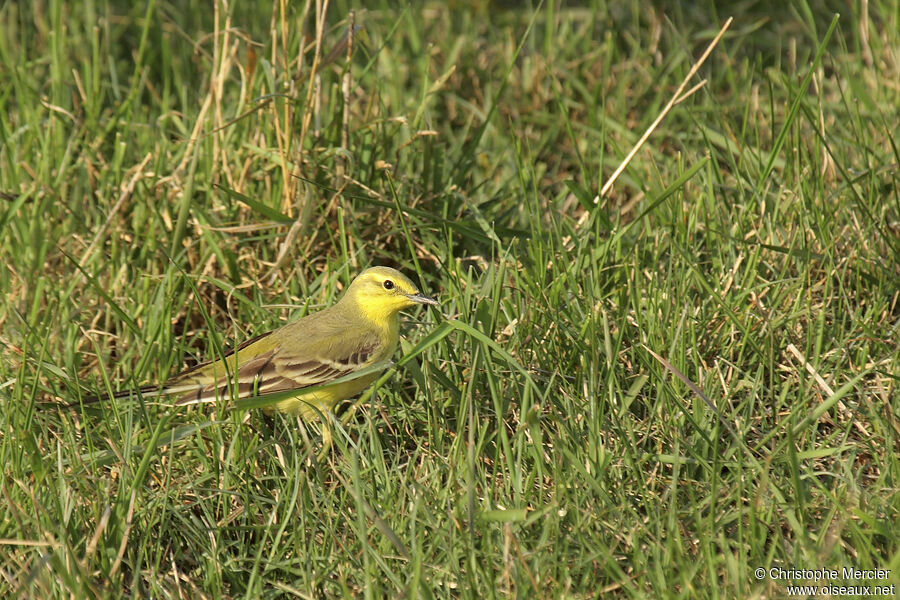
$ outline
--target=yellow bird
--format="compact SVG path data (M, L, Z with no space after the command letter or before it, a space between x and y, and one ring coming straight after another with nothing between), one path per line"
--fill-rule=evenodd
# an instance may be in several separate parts
M422 294L410 280L396 269L373 266L356 277L340 300L335 305L277 329L248 340L218 359L195 366L167 380L162 388L142 387L139 392L145 397L180 394L177 404L194 404L232 397L245 398L266 394L296 390L297 394L274 404L277 409L309 421L343 401L360 393L378 377L377 371L306 393L305 388L323 385L389 359L395 351L399 340L399 311L421 304L438 306L438 301ZM117 393L115 397L128 397L129 391Z

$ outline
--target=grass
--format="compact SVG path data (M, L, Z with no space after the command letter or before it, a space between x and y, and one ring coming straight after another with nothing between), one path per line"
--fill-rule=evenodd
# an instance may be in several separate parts
M850 585L900 585L900 391L900 158L895 124L900 120L900 14L895 3L872 0L840 15L812 4L748 4L732 15L709 3L679 3L666 12L643 4L515 7L479 1L394 8L382 2L356 12L339 0L323 15L312 6L271 3L63 3L0 5L0 209L3 303L0 307L0 595L7 597L463 597L780 598L810 575L755 576L756 569L888 569L884 579L839 579ZM335 430L335 448L319 460L316 428L223 405L183 409L153 401L78 405L89 395L160 380L227 346L333 303L357 271L374 264L396 265L442 299L441 310L408 314L398 364ZM736 19L689 86L705 85L672 109L602 199L597 192L663 107L728 16ZM348 48L346 35L351 24L362 27Z

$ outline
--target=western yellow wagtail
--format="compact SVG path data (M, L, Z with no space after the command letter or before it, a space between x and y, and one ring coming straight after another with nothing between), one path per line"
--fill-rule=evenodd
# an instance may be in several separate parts
M277 329L248 340L219 358L193 367L167 380L162 387L148 386L140 388L139 393L145 397L180 395L177 404L194 404L230 397L243 398L296 390L297 394L276 402L276 408L289 414L299 415L306 421L316 418L319 412L330 410L339 403L360 393L378 377L378 371L348 379L353 373L387 360L395 352L399 339L399 311L421 304L438 306L438 301L422 294L410 280L397 270L386 267L374 267L361 272L335 305ZM114 397L128 397L132 391L117 392ZM326 385L340 378L345 380L332 385ZM315 385L315 391L303 391Z

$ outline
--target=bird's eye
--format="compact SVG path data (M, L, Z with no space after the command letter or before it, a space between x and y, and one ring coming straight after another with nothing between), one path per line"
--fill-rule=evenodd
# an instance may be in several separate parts
M387 290L392 290L395 286L395 284L390 280L385 280L383 283L383 287Z

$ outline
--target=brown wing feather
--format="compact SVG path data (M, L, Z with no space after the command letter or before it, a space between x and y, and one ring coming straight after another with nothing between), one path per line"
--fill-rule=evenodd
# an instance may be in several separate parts
M231 395L229 389L236 382L238 399L262 394L305 388L326 383L350 374L364 366L367 361L375 355L381 346L381 342L375 339L357 348L346 356L333 359L318 358L296 362L288 362L279 356L280 347L253 358L239 368L234 379L224 375L212 383L185 394L178 399L177 404L191 404L211 401ZM258 338L241 345L245 346Z

